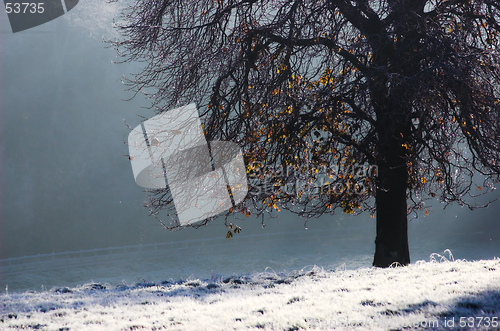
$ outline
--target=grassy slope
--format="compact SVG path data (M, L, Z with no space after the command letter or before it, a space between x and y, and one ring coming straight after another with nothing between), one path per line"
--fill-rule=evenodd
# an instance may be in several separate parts
M49 291L25 293L5 294L0 297L0 329L87 330L162 330L237 330L260 329L285 330L317 329L388 330L426 329L433 330L499 330L493 321L500 317L500 259L470 262L458 260L450 262L439 255L433 255L430 262L420 261L407 267L385 269L371 268L348 270L327 271L317 268L285 274L264 273L227 278L215 277L209 280L191 280L175 282L142 283L114 287L98 284L88 284L74 288L55 288ZM467 317L468 324L460 324L460 317Z

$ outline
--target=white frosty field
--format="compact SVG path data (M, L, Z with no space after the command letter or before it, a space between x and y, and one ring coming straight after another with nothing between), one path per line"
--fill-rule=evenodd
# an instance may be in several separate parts
M93 283L73 288L54 288L48 291L3 294L0 298L0 330L30 329L45 330L182 330L307 330L311 329L370 330L499 330L500 304L500 258L470 262L463 260L449 261L441 255L433 254L429 262L420 261L406 267L385 269L373 268L327 271L316 267L285 274L269 272L227 278L215 276L208 280L189 279L181 281L147 282L130 285L124 284L116 286Z

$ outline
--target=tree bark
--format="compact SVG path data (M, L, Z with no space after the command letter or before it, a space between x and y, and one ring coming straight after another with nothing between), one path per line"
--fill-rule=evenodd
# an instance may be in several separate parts
M378 165L378 170L376 198L376 229L375 252L373 266L378 267L387 267L396 262L402 265L406 265L410 263L408 240L407 205L406 195L408 175L404 149L402 146L402 135L396 129L396 133L383 139L387 144L380 148L381 153Z

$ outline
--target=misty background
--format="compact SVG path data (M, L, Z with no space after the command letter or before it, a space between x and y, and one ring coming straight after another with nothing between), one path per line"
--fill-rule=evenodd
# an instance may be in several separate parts
M151 104L141 94L129 101L133 93L125 90L120 77L138 71L140 64L112 64L119 57L101 40L116 37L112 25L113 19L118 17L120 5L94 0L83 0L66 15L40 26L18 33L12 33L5 10L0 9L0 260L7 261L25 256L140 245L161 250L157 260L145 262L146 253L140 256L131 254L129 261L121 256L123 268L113 269L119 282L134 264L140 274L164 264L161 277L178 277L187 268L187 275L212 271L227 273L251 272L269 266L280 269L316 264L327 266L343 263L349 266L370 266L373 258L376 222L368 214L354 217L339 213L309 220L305 231L304 220L285 212L275 213L278 218L265 220L266 227L262 228L260 220L252 217L232 221L242 227L242 233L229 240L225 238L227 230L222 219L212 222L206 227L168 232L142 206L146 193L134 181L125 141L129 132L124 120L132 127L156 114L147 107ZM428 209L429 215L410 222L409 228L411 260L427 259L431 253L450 249L456 259L489 259L500 256L500 205L498 201L487 208L473 211L453 205L444 210L436 200ZM29 288L40 269L27 269L14 274L7 269L0 270L0 285L18 280L17 288ZM88 275L78 279L101 279L90 269L80 270ZM483 202L500 197L498 190L478 201Z

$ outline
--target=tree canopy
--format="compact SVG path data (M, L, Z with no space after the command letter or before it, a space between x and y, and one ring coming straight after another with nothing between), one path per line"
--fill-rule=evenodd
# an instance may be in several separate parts
M125 61L144 61L144 68L125 81L133 89L151 98L153 106L159 113L194 101L198 105L207 138L234 142L243 148L251 190L246 200L231 212L262 214L280 208L292 211L307 219L340 210L355 214L365 211L377 216L376 266L387 266L394 262L409 264L407 237L407 215L425 207L424 200L437 197L444 203L456 202L475 208L468 197L493 191L500 174L500 56L499 50L500 4L493 0L338 0L324 1L190 0L139 0L125 11L118 27L124 38L111 42ZM153 214L172 207L168 189L151 190L148 206ZM177 227L174 219L168 227Z

